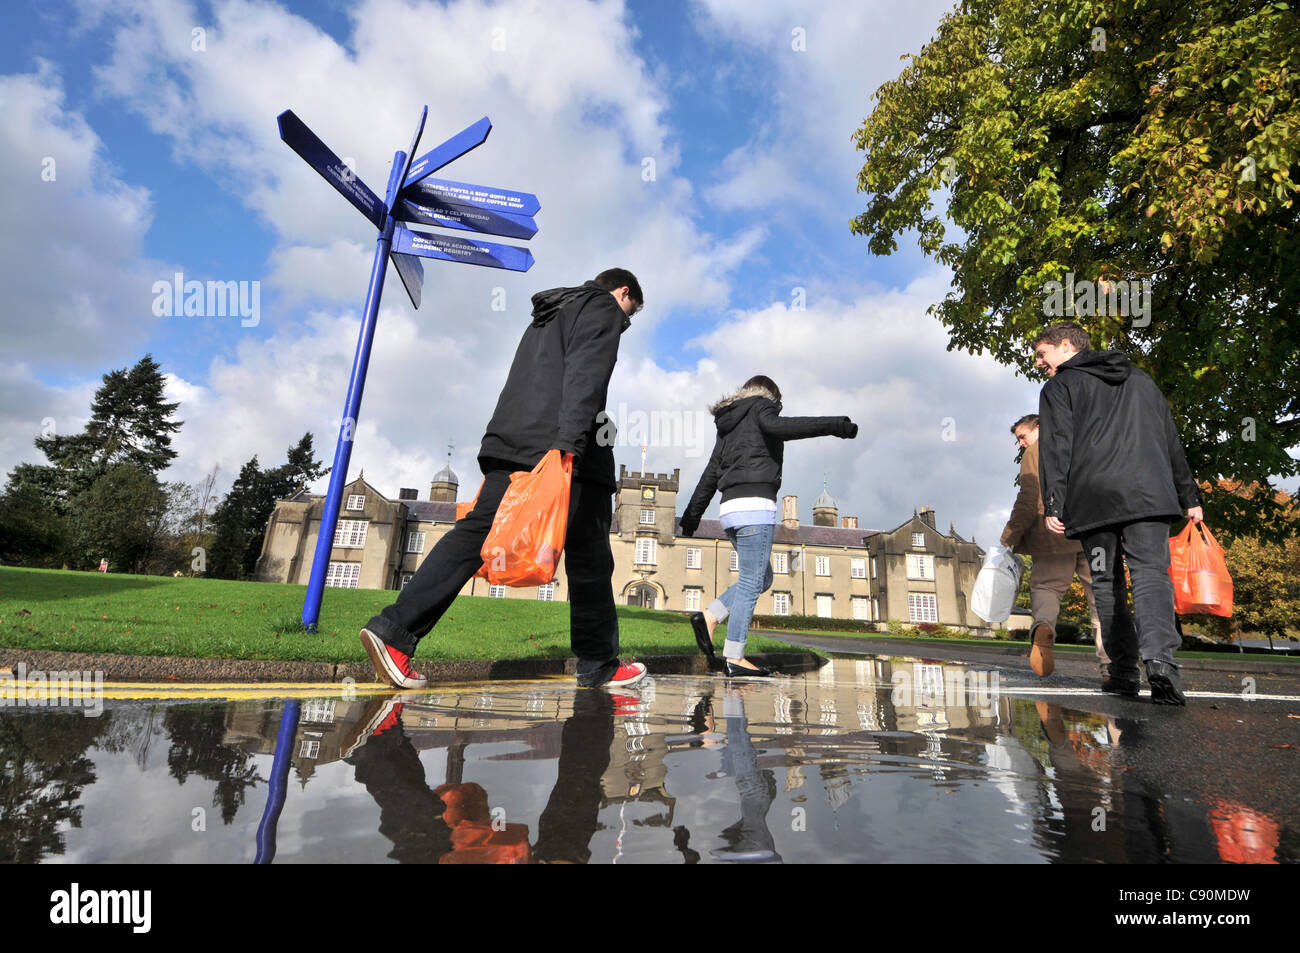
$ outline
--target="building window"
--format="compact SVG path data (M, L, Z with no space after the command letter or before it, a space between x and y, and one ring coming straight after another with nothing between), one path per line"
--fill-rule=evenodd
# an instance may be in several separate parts
M877 579L877 561L874 555L870 557L870 574L872 579Z
M916 554L908 553L907 558L907 578L919 580L934 580L934 556L929 554Z
M555 582L538 586L537 601L554 601L554 596Z
M911 544L913 548L924 548L925 545L924 540L924 533L921 532L911 533Z
M414 573L403 573L401 577L401 588L404 588L410 581L413 577Z
M311 722L316 723L327 723L332 724L335 720L335 701L331 699L312 699L303 701L301 721L305 723Z
M352 494L347 497L346 509L353 511L363 510L365 503L365 496L362 494Z
M505 598L506 587L503 585L489 585L489 598Z
M938 623L937 608L937 598L934 594L918 593L908 593L909 622Z
M851 557L851 578L862 579L866 579L866 559L863 557Z
M686 551L686 569L700 569L702 566L702 548L689 547Z
M320 743L318 740L310 739L303 739L300 746L299 755L300 758L316 759L319 753Z
M832 613L833 600L831 595L821 594L816 595L816 612L818 617L825 618L832 618Z
M655 525L655 510L651 508L642 508L640 510L639 521L641 525Z
M880 614L878 598L873 597L871 601L872 607L872 621L878 621L880 618Z
M788 574L788 554L784 553L773 553L772 560L773 572L776 574Z
M867 597L855 596L851 598L852 610L852 617L856 620L869 620L869 606Z
M730 558L729 567L731 572L738 572L739 566L738 552L733 549L730 553Z
M357 562L329 562L325 583L327 587L348 588L357 588L358 586L361 564Z
M426 534L423 532L413 532L408 535L408 540L407 553L424 553L425 539Z
M773 594L773 615L786 616L790 615L790 594L787 592L777 592Z
M636 540L635 563L646 565L656 565L656 540L652 538L640 538Z
M701 607L701 602L702 590L698 588L691 588L689 587L684 589L684 605L685 609L693 611L699 611Z
M368 522L360 520L339 520L337 524L333 543L334 547L349 548L364 548Z
M816 556L815 561L815 572L817 576L830 576L830 561L828 556Z

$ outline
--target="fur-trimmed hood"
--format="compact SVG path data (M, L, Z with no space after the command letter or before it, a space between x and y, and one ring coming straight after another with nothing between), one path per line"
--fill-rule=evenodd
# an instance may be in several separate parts
M710 412L714 417L720 435L724 435L734 429L752 409L756 398L760 398L776 403L778 411L781 405L773 393L765 387L756 385L743 387L734 393L722 398L709 408Z

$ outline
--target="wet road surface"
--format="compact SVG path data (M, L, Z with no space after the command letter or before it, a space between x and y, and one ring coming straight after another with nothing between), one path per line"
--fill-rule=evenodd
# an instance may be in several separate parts
M836 657L819 670L771 680L658 675L622 691L579 690L571 679L443 685L428 691L395 693L375 686L104 686L102 715L36 705L0 709L0 754L6 791L0 802L0 860L55 863L126 862L689 863L938 862L1295 862L1300 856L1300 808L1294 797L1300 770L1300 701L1205 690L1182 710L1098 695L1083 682L1037 680L1015 669L892 656Z

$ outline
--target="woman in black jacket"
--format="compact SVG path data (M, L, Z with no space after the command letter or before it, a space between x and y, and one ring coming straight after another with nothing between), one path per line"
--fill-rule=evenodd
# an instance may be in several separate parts
M732 675L770 675L774 672L747 661L743 648L758 596L772 585L770 557L777 517L776 501L781 482L784 441L820 436L856 437L858 428L848 417L781 417L781 392L770 378L761 375L753 377L737 392L711 407L719 433L710 460L681 519L681 536L692 537L715 492L722 490L721 523L738 556L739 579L704 610L690 616L698 646L708 656L711 668ZM713 632L718 623L730 618L722 661L718 661L713 644Z

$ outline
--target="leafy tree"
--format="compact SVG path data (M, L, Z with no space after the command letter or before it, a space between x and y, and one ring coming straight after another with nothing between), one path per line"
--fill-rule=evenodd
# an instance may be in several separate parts
M857 184L870 197L865 211L849 224L879 256L896 251L899 233L915 229L922 251L953 270L953 292L930 308L950 332L949 348L982 353L1032 374L1028 342L1052 317L1049 282L1102 281L1069 302L1098 347L1119 347L1156 379L1173 407L1192 471L1203 479L1227 475L1259 483L1300 472L1287 450L1300 442L1300 259L1296 167L1300 146L1300 17L1285 4L1246 0L1061 0L968 0L943 19L934 38L874 95L878 104L854 136L866 159ZM1269 493L1250 498L1218 493L1207 500L1207 516L1218 527L1282 539L1287 523ZM1137 300L1099 314L1095 292L1118 288L1117 282L1139 282ZM1143 308L1140 281L1150 281L1149 313ZM934 194L946 190L946 207L935 210ZM949 237L945 217L960 233Z
M277 501L298 492L329 471L314 457L312 434L307 432L287 454L287 463L264 471L255 456L243 466L229 493L216 508L211 525L214 534L208 560L208 573L218 578L247 578L253 574L262 548L265 528Z
M21 483L0 495L0 561L42 565L56 561L66 542L67 528L65 519L49 505L47 496L36 485Z
M69 518L70 532L68 556L74 568L87 569L97 565L101 558L108 558L110 567L133 573L143 572L156 552L166 516L167 495L153 474L130 463L121 463L112 467L72 501Z
M1215 539L1224 548L1225 563L1233 582L1233 616L1229 618L1206 615L1192 615L1187 617L1197 628L1220 637L1260 634L1270 639L1300 633L1300 532L1300 510L1294 498L1285 493L1271 494L1290 522L1291 534L1283 543L1270 542L1255 536L1215 532ZM1263 488L1224 482L1219 488L1222 493L1248 497L1261 493Z

